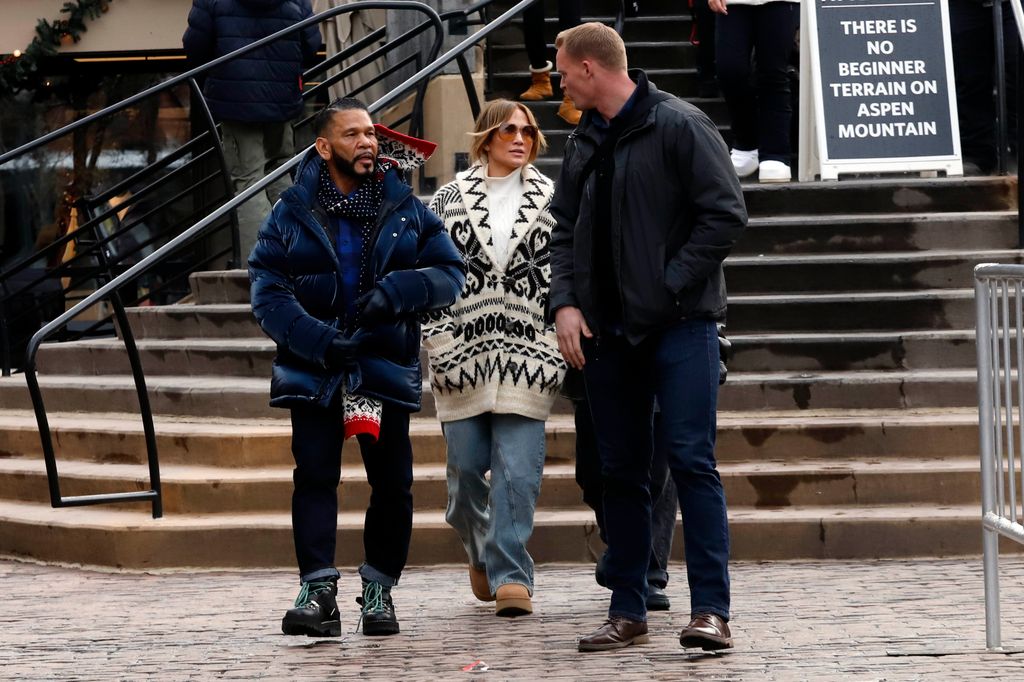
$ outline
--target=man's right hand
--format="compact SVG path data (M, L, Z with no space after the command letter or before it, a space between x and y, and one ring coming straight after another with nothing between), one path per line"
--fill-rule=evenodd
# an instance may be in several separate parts
M578 307L566 306L556 310L555 325L559 349L566 362L575 369L582 369L586 363L581 344L581 335L590 338L594 337Z

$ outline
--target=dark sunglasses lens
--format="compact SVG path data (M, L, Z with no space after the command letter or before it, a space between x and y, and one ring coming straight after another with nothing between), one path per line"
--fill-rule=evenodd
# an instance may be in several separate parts
M536 138L537 130L535 127L527 125L520 129L516 124L503 124L498 128L497 132L500 138L506 141L510 141L514 140L517 134L521 132L524 140L533 140Z

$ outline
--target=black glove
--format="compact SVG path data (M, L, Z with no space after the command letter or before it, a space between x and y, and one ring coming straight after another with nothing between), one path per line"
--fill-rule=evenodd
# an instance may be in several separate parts
M360 326L369 327L376 326L386 322L392 321L395 317L394 307L386 293L380 287L376 287L355 300L356 306L359 311Z
M332 369L339 369L348 365L353 361L355 357L360 344L359 340L346 337L339 333L331 342L327 348L325 354L325 362L328 367Z
M718 326L718 332L720 367L720 374L719 385L725 384L727 378L728 372L727 364L731 357L732 353L732 346L731 341L725 337L721 326Z

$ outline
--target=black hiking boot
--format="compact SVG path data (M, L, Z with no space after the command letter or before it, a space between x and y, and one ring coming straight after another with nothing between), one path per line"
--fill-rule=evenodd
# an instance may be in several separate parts
M391 588L376 582L363 580L363 595L355 600L362 606L361 619L363 634L369 636L383 636L397 634L400 630L391 595Z
M282 621L282 632L286 635L305 635L311 637L340 637L341 629L336 599L337 591L336 580L307 582L303 583L293 608L287 611Z

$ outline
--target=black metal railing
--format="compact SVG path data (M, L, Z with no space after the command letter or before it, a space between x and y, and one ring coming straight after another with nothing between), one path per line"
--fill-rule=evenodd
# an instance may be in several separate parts
M17 358L32 332L87 293L92 283L115 276L234 194L234 187L227 168L217 126L198 87L196 80L215 67L310 26L341 14L362 9L384 9L381 5L363 2L329 10L152 87L1 155L0 167L67 136L78 134L92 125L111 118L144 101L187 84L200 129L192 139L107 188L71 198L80 220L77 226L37 250L0 269L0 370L6 377L18 367ZM216 262L240 266L238 215L233 211L204 235L207 243L193 242L190 253L164 263L136 288L139 295L124 297L127 305L169 302L186 294L189 273ZM439 54L444 27L438 14L422 3L391 3L386 9L415 11L425 17L414 28L379 47L344 70L302 91L303 102L325 98L328 86L390 56L396 50L432 29L433 41L427 56L431 60ZM304 83L386 38L387 28L381 28L304 72ZM94 322L61 330L61 340L114 334L114 310L102 310ZM410 114L386 123L394 128L408 122L410 135L422 132L422 90L414 100ZM422 65L420 50L348 93L354 96L404 67ZM312 118L301 119L296 128ZM117 207L110 203L117 196Z
M151 295L151 287L139 297L139 279L159 273L186 247L230 219L234 260L238 262L237 223L233 216L236 209L290 169L287 164L283 171L235 196L228 190L229 201L182 232L149 236L116 255L114 245L142 222L143 218L127 219L126 224L111 230L100 229L105 221L110 221L125 204L115 208L103 205L129 182L145 172L147 180L156 170L147 169L98 194L75 202L87 219L73 234L62 237L59 244L50 248L55 252L73 241L80 249L68 263L63 263L51 277L67 278L69 286L89 282L97 288L33 334L27 343L23 368L36 416L47 474L51 504L55 507L81 506L113 502L150 501L154 518L162 516L162 500L155 430L142 364L125 308ZM64 332L70 323L85 311L104 302L112 309L108 316L114 321L127 351L144 430L150 481L150 490L96 495L65 496L61 493L56 457L45 406L36 375L36 355L42 342ZM424 3L402 0L361 2L334 8L171 79L1 156L0 166L104 116L120 111L147 97L185 82L198 93L194 77L291 33L334 16L362 9L412 10L424 15L427 29L433 28L433 39L429 54L435 58L442 45L443 25L438 14ZM208 130L186 145L196 148L199 137L206 136L213 148L204 153L218 155L220 171L200 177L188 186L192 189L205 186L221 177L226 184L230 182L212 117L205 110ZM169 168L192 152L176 150L177 159L157 161L157 170ZM38 253L16 264L21 272L40 257ZM211 260L189 258L192 271ZM2 290L1 304L5 313L10 296ZM144 250L155 247L152 253L142 256ZM135 256L133 263L120 255ZM184 174L180 168L168 172ZM205 111L201 95L197 99ZM205 205L202 215L212 208ZM134 196L151 190L147 187Z
M143 369L121 298L121 291L172 257L179 249L195 240L239 206L291 171L312 147L308 147L280 167L226 202L139 261L111 278L71 308L39 329L30 339L25 352L24 371L38 425L45 462L52 506L59 507L130 501L151 501L154 519L162 515L159 463L153 421ZM150 474L150 491L67 497L61 494L55 453L45 405L36 374L36 356L42 343L58 333L75 318L94 305L108 299L114 307L120 331L128 353L144 428ZM421 95L429 80L451 62L464 59L463 54L537 0L523 0L430 63L369 107L372 115L394 104L414 90ZM321 19L355 9L416 9L425 13L436 28L434 44L430 54L437 55L442 37L440 16L422 3L396 0L362 2L330 10L314 18ZM270 42L271 37L252 44L250 50ZM213 62L220 63L233 56L243 53L244 49ZM290 29L299 30L309 24L308 20ZM193 71L179 78L193 77ZM6 160L0 155L0 165Z

